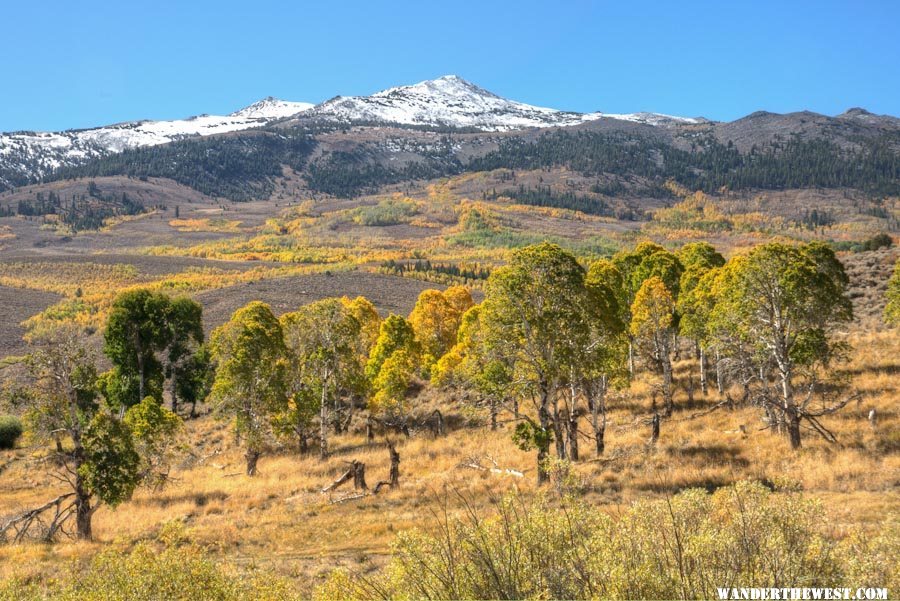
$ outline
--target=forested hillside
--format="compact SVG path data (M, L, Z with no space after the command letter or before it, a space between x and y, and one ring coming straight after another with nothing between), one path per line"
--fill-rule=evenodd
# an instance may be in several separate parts
M692 133L684 141L644 130L601 131L556 129L535 136L509 135L502 137L494 150L487 151L483 134L447 132L441 146L402 153L383 143L361 141L333 148L317 134L336 127L322 124L186 140L160 146L134 149L56 171L49 179L114 175L168 177L204 193L237 201L269 197L284 165L300 173L311 191L341 197L354 197L375 192L386 185L496 169L530 170L562 166L590 178L614 176L631 184L598 184L597 190L610 197L667 196L664 184L670 180L691 189L707 191L777 190L805 188L854 188L874 197L900 194L900 134L895 129L853 138L853 145L841 144L825 135L812 138L773 138L742 153L731 142L723 143L707 133ZM571 208L569 200L552 206ZM359 128L363 139L368 127Z

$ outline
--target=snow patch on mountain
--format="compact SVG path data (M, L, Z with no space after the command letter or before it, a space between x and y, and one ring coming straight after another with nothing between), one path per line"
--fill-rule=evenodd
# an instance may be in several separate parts
M315 105L311 103L287 101L275 98L270 96L231 114L232 117L243 117L253 119L279 119L289 117L310 109Z
M269 97L227 116L201 115L179 120L165 121L134 121L90 129L55 132L19 132L0 134L0 166L28 177L39 178L60 167L80 164L89 159L99 157L133 148L163 144L182 139L239 131L263 126L273 121L297 114L312 107L312 103L290 102Z
M340 96L319 105L303 115L347 122L378 122L408 125L466 128L473 128L485 131L505 131L518 129L576 125L599 119L611 118L654 125L669 125L679 123L697 123L697 119L670 116L652 113L616 114L571 112L531 105L506 99L454 75L453 74L407 86L394 87L368 96Z
M486 131L500 131L581 123L591 118L587 115L534 106L505 99L452 74L434 80L424 81L414 85L395 87L367 96L340 96L319 105L304 115L350 122L378 122L408 125L465 128L474 128Z
M483 131L505 131L558 126L571 126L601 119L615 119L663 127L702 122L706 120L649 113L616 114L571 112L531 105L506 99L454 75L447 76L406 86L395 87L367 96L340 96L317 105L268 97L226 116L206 115L171 121L134 121L91 129L56 132L20 132L0 134L0 188L33 181L60 167L78 165L88 160L133 148L163 144L182 139L245 130L291 117L322 119L344 123L368 122L390 124L477 129Z

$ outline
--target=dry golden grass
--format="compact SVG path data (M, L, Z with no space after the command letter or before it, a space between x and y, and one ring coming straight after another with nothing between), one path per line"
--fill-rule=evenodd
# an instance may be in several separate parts
M357 459L366 463L369 486L388 476L388 452L382 444L370 445L359 432L334 437L332 457L325 461L277 449L262 458L259 477L244 477L242 453L227 424L208 416L187 423L193 452L173 474L173 481L161 491L140 490L132 500L115 509L101 508L95 516L95 543L30 544L0 547L0 579L14 575L41 580L71 568L71 561L85 561L114 540L127 544L154 538L168 521L182 522L188 537L217 557L241 565L263 567L297 580L300 587L311 587L338 564L364 570L384 562L395 532L432 523L446 495L463 494L477 508L487 509L501 493L514 487L526 494L535 493L534 455L517 449L510 440L511 425L507 423L496 433L471 421L471 410L449 395L427 389L416 402L423 416L439 405L451 421L464 425L437 439L425 429L397 441L401 460L401 486L398 490L340 503L331 503L353 491L341 489L327 496L319 491L346 469L346 461ZM661 437L655 449L647 448L651 380L644 375L612 402L605 457L597 461L590 440L582 443L582 460L573 467L577 493L602 510L615 513L642 497L658 497L693 487L712 489L749 477L780 487L797 487L822 500L829 517L828 531L841 537L855 527L876 531L888 515L900 511L900 403L900 337L895 330L855 334L852 339L856 351L848 368L862 399L824 422L839 435L837 445L807 434L801 451L791 452L785 439L761 428L760 412L754 408L720 409L691 418L716 404L715 398L697 395L690 405L683 387L676 396L677 414L662 423ZM4 453L0 478L0 515L10 514L49 499L63 489L36 464L43 451L29 448ZM524 477L494 474L459 466L473 458L524 472ZM680 382L686 382L693 363L684 360L677 365ZM873 407L880 417L874 430L866 418Z

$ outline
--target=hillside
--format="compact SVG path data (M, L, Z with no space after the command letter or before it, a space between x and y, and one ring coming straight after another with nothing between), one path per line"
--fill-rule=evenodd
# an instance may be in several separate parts
M210 414L186 421L184 440L190 452L182 457L165 488L142 490L117 509L104 507L96 514L93 544L2 545L0 579L18 578L20 583L46 585L75 566L85 567L100 550L123 554L115 564L141 544L150 544L155 553L198 545L206 558L242 578L281 582L305 599L339 567L372 579L389 559L397 533L420 527L437 534L444 511L454 516L491 514L499 497L515 489L523 504L542 498L534 485L533 457L511 443L513 424L504 420L497 431L490 430L485 412L464 392L439 393L425 387L412 400L412 435L385 435L396 444L400 459L400 488L393 492L362 497L345 487L330 493L321 492L355 460L365 462L370 485L388 474L389 456L381 433L376 441L367 440L362 414L353 421L348 432L332 436L332 452L328 460L300 456L292 446L274 447L262 460L257 478L242 476L244 454L225 422ZM861 401L826 419L826 426L840 433L836 445L811 436L801 453L785 454L783 437L766 429L755 407L724 408L710 395L692 389L697 362L687 358L676 363L676 415L663 423L658 445L647 447L650 426L645 420L655 402L653 376L646 372L611 402L605 457L595 459L592 449L544 494L555 507L572 493L605 515L619 516L638 500L666 499L690 487L714 491L746 478L761 481L788 499L795 489L820 500L825 514L824 532L837 538L857 529L874 537L898 505L896 413L898 338L893 331L854 331L849 340L861 350L846 367L853 388L864 393ZM13 451L0 451L0 515L41 503L61 490L58 482L37 469L44 450L28 443ZM896 254L859 254L850 270L853 290L869 290L869 280L883 282ZM883 301L878 295L860 298L862 305L876 311ZM434 433L434 408L442 412L446 433ZM880 417L874 429L866 418L873 408Z
M900 250L900 120L854 108L840 115L754 113L729 123L651 113L575 113L510 101L453 75L364 96L339 96L314 106L269 97L227 116L127 124L59 134L17 134L0 137L0 413L0 436L14 439L0 450L0 598L111 599L135 588L148 598L299 599L450 598L709 598L721 578L740 585L895 586L900 498L900 336L886 309ZM766 312L776 304L783 329Z

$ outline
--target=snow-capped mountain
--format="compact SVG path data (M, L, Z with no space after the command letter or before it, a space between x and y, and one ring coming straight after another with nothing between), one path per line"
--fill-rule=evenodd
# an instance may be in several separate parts
M291 116L311 108L312 103L290 102L268 97L227 116L203 115L172 121L135 121L89 129L54 132L20 132L0 134L0 187L11 184L10 180L17 175L27 178L38 178L59 167L79 164L89 159L137 147L158 145L181 139L243 130L266 125L276 120Z
M486 131L504 131L538 127L569 126L599 119L611 118L654 125L668 125L676 123L697 123L698 119L671 116L652 113L616 114L571 112L530 105L506 99L454 75L453 74L407 86L394 87L368 96L339 96L323 103L303 115L303 117L317 117L348 122L379 122L409 125L473 128Z
M277 119L289 117L310 109L316 106L311 103L286 101L269 96L240 110L230 114L231 117L241 117L253 119Z
M317 106L305 116L330 118L349 122L380 122L410 125L474 128L491 131L578 124L591 119L586 115L529 105L505 99L453 75L449 75L413 85L390 88L369 96L339 96Z
M412 85L391 88L368 96L339 96L315 106L309 103L287 101L268 97L226 116L204 115L173 121L134 121L91 129L56 132L20 132L0 134L0 189L31 182L60 167L79 165L91 159L137 147L158 145L186 138L233 132L262 126L290 117L352 123L369 122L377 123L478 129L484 131L505 131L558 126L571 126L601 119L615 119L665 127L701 122L706 120L647 113L619 114L570 112L535 106L503 98L454 75L449 75Z

